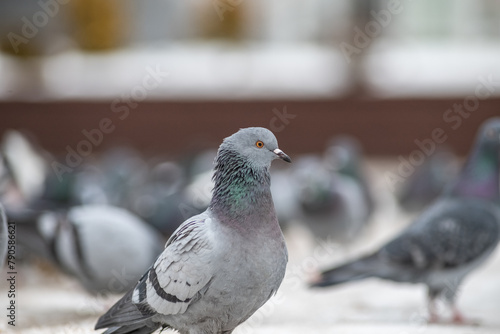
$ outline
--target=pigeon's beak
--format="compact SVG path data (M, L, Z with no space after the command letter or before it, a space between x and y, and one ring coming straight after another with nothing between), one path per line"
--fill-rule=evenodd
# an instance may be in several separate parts
M281 150L280 149L276 149L272 151L281 159L289 163L291 163L291 161L290 157Z

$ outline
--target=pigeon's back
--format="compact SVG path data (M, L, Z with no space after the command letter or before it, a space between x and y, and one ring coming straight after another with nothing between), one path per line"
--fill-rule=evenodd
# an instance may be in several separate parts
M78 268L78 275L86 286L92 291L107 292L122 292L131 288L137 281L150 264L163 250L164 242L157 232L137 217L122 209L109 206L91 205L90 206L74 207L68 214L68 220L72 222L77 232L81 250L86 259L84 268Z
M398 269L391 273L385 273L381 272L380 276L394 279L400 281L426 281L428 276L434 271L454 270L463 267L463 275L481 263L494 250L500 239L500 208L496 205L486 201L470 199L466 200L445 198L437 201L430 207L405 231L399 236L384 246L379 252L381 257L396 265ZM408 271L401 271L404 267Z

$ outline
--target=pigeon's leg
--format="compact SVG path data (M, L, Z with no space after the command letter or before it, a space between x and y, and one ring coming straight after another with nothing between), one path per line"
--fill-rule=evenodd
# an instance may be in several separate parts
M462 314L454 304L452 307L452 322L456 324L464 324L467 322Z
M452 313L451 323L461 325L476 325L479 324L475 321L465 318L461 312L458 309L456 305L456 300L458 288L460 281L457 281L452 284L448 284L443 291L443 296L449 306Z
M469 326L476 326L480 325L479 321L472 319L467 318L463 316L463 315L454 304L452 307L452 317L451 321L453 324Z
M439 321L440 320L436 310L436 304L435 300L429 300L428 303L428 309L429 315L428 322L431 323L438 323Z
M439 318L438 310L437 309L437 302L436 300L439 295L441 291L441 290L433 288L429 286L428 289L428 307L429 317L428 322L431 323L438 323L440 319Z

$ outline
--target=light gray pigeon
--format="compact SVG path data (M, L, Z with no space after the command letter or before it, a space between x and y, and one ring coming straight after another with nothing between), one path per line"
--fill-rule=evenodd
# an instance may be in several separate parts
M44 183L49 167L46 159L47 153L37 145L35 140L27 135L16 130L8 130L5 133L0 144L3 157L11 178L22 196L22 200L27 203L40 196L43 192Z
M278 289L284 276L288 256L284 239L277 220L270 190L270 177L269 170L272 160L279 158L290 163L290 158L278 148L277 140L269 130L262 128L245 128L225 139L219 148L215 163L213 195L208 210L185 221L170 238L164 251L140 280L134 289L129 292L98 320L95 328L109 328L105 333L110 334L139 333L144 334L153 332L159 328L173 328L184 334L230 333L265 303Z
M444 191L440 198L419 216L413 224L394 239L373 254L321 273L311 286L322 287L372 277L378 277L398 282L425 283L428 288L430 322L438 321L439 317L436 311L436 303L439 297L451 307L453 316L452 321L458 323L464 323L464 319L455 306L455 301L458 287L467 274L487 259L498 243L500 236L500 205L499 182L500 154L500 118L493 118L486 122L480 130L475 146L457 180Z
M65 272L77 278L89 292L102 294L117 293L123 293L132 288L152 261L160 254L163 249L164 242L159 233L137 217L124 209L105 205L76 206L64 212L46 212L39 214L16 213L11 215L11 220L16 221L17 231L17 242L36 254L43 256L51 260Z

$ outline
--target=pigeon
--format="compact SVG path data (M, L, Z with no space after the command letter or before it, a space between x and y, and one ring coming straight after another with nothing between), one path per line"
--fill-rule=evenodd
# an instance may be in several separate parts
M351 241L366 224L374 210L374 202L361 165L361 155L358 143L351 137L341 136L331 141L322 158L317 156L304 156L296 166L295 179L299 188L298 202L300 209L301 220L317 239L332 238L340 242Z
M405 211L412 212L416 212L422 210L440 196L447 183L452 181L457 177L459 170L456 157L452 151L444 149L439 149L425 160L422 165L415 169L415 171L403 182L398 190L397 197L399 204Z
M48 164L46 160L48 154L39 147L37 145L34 139L25 134L15 130L9 130L3 135L1 146L1 152L12 181L16 186L22 196L23 202L29 202L36 198L40 197L44 190L44 186L45 178L48 172Z
M347 228L347 233L352 235L359 231L369 219L374 211L375 207L375 203L368 180L363 169L362 162L362 152L360 143L354 137L346 136L338 136L331 140L324 154L328 170L330 171L332 180L332 187L338 198L337 220L346 222Z
M279 148L275 137L267 128L244 128L224 139L219 148L215 161L213 195L207 210L184 221L169 239L163 252L139 281L136 286L99 319L95 328L109 328L103 333L110 334L138 333L142 334L151 333L160 328L172 328L183 334L233 333L234 328L246 320L272 296L276 293L284 277L288 256L285 241L277 220L270 189L270 175L269 170L272 160L278 158L291 163L290 158Z
M366 256L318 274L312 283L312 287L323 287L371 277L386 279L398 282L421 283L427 285L429 304L429 322L436 322L441 319L437 311L437 301L443 301L450 308L452 317L451 321L455 323L467 323L455 304L458 288L465 277L488 258L498 243L500 236L500 202L499 179L500 157L500 117L487 120L480 130L474 147L457 179L446 188L438 199L429 207L405 230L398 236L373 253Z
M62 174L54 173L50 166L50 161L54 161L54 157L41 146L33 134L12 130L7 130L2 139L0 156L0 197L6 207L27 207L39 209L53 209L67 207L73 203L73 198L80 189L74 189L75 177L80 173L80 168Z
M325 152L325 159L330 170L346 178L352 179L356 183L357 183L362 192L369 212L373 211L374 205L374 200L371 194L370 186L368 182L367 177L363 169L362 152L361 145L355 137L345 136L338 136L331 140Z
M273 181L271 184L271 192L273 197L278 220L283 231L285 231L293 225L295 219L297 219L299 213L298 196L297 188L295 183L290 181L293 180L293 175L291 170L287 168L283 168L278 170L274 170L271 175Z
M331 188L331 176L324 163L319 156L307 155L299 158L292 173L293 177L292 179L296 184L298 214L300 219L315 237L322 239L337 234L339 227L335 219L337 199L336 189Z
M4 266L7 254L8 248L8 231L7 220L3 206L0 203L0 270Z
M103 187L110 204L122 207L126 207L128 203L128 196L138 187L144 183L148 173L148 168L146 163L141 156L139 152L129 147L115 147L103 153L98 165L104 175L105 182Z
M74 207L64 211L48 211L40 213L26 210L9 214L10 218L16 222L18 243L29 251L53 261L56 265L66 273L77 278L80 283L91 293L103 295L124 293L134 286L152 261L163 251L164 241L160 235L147 224L126 210L121 208L105 205L87 205Z
M203 212L206 207L202 209L189 204L189 197L185 195L185 172L177 163L170 161L162 161L153 167L148 176L147 181L131 193L128 200L130 204L128 205L132 210L146 221L159 230L164 236L168 237L178 228L180 223L191 216Z

